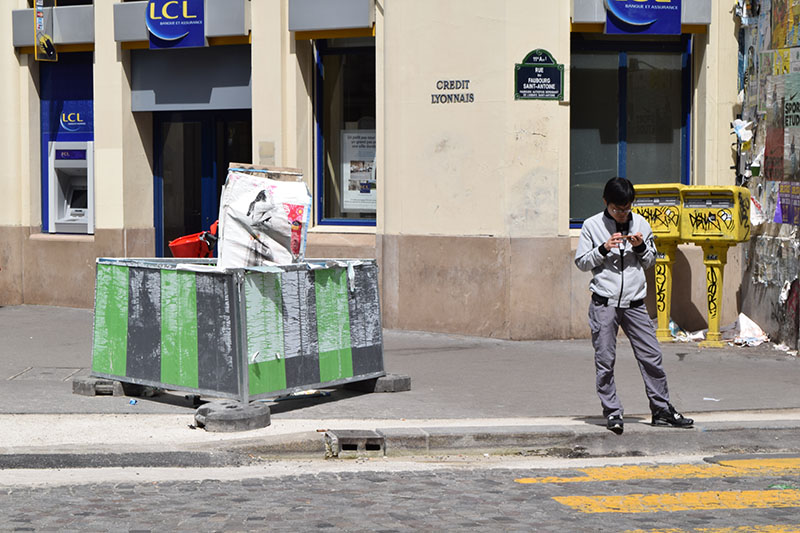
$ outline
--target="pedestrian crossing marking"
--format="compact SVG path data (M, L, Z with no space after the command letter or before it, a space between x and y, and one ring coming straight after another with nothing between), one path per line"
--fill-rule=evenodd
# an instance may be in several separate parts
M800 533L800 524L794 524L792 525L770 525L748 526L713 528L696 528L687 530L675 528L643 530L641 529L624 531L624 533Z
M753 490L751 491L721 491L687 492L656 494L634 494L622 496L575 496L553 497L559 503L584 513L621 513L625 514L663 512L709 510L755 509L800 507L800 490Z
M766 458L762 459L742 459L722 461L715 464L640 465L607 466L578 469L582 476L562 477L541 477L519 478L514 480L521 484L626 481L656 479L720 478L765 476L774 475L800 475L800 458Z

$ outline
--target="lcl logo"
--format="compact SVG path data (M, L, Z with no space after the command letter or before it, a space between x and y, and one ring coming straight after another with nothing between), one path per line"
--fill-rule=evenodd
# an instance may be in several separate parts
M81 126L85 126L85 121L82 120L79 112L72 112L70 113L62 113L60 117L60 124L62 128L68 131L74 132L79 130Z
M159 40L176 43L190 34L190 30L195 32L200 31L200 38L202 42L203 32L203 0L149 0L146 15L146 25L151 35Z
M652 5L657 6L665 4L672 4L674 0L604 0L606 10L612 14L621 21L627 24L643 28L651 25L657 21L657 17L654 14L658 11L637 8L648 8ZM669 7L664 6L667 9L677 8L677 6Z
M188 0L183 0L180 2L177 0L170 0L163 3L159 11L157 8L158 1L151 1L149 5L149 20L155 20L168 19L172 20L181 17L185 19L192 19L197 18L197 14L190 14L188 7Z

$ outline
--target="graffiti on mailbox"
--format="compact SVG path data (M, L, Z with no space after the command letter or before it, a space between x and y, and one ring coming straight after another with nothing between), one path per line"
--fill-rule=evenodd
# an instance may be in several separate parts
M729 209L719 209L715 213L707 211L698 211L689 213L690 225L694 231L704 231L702 232L715 231L722 232L723 228L728 231L732 231L734 226L734 219Z
M715 268L707 268L707 290L708 312L709 318L717 317L717 293L718 289L717 282L717 273Z
M678 227L679 217L677 210L668 206L649 206L645 207L636 207L635 211L648 221L651 227L655 229L662 227L668 229Z
M667 272L666 264L657 263L655 267L656 302L658 312L662 312L665 311L667 294L666 295Z
M738 194L739 198L739 213L740 225L744 230L745 238L748 238L750 234L749 198L745 198L744 194L740 193Z

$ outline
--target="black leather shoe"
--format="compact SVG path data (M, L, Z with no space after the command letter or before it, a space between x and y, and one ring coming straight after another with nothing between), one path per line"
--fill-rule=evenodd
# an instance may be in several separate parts
M624 430L624 425L622 416L616 415L612 415L607 418L607 429L613 432L618 435L622 434Z
M653 413L651 424L653 426L669 426L681 428L691 428L693 425L693 419L687 418L675 410L673 406L669 404L668 409Z

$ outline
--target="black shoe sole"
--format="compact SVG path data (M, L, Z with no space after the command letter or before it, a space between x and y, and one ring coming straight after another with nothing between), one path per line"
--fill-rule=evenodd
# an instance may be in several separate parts
M623 434L624 428L622 427L607 427L607 429L611 431L617 435L619 435Z
M684 425L678 425L662 420L651 420L651 426L658 427L671 427L681 429L688 429L693 428L693 423Z

